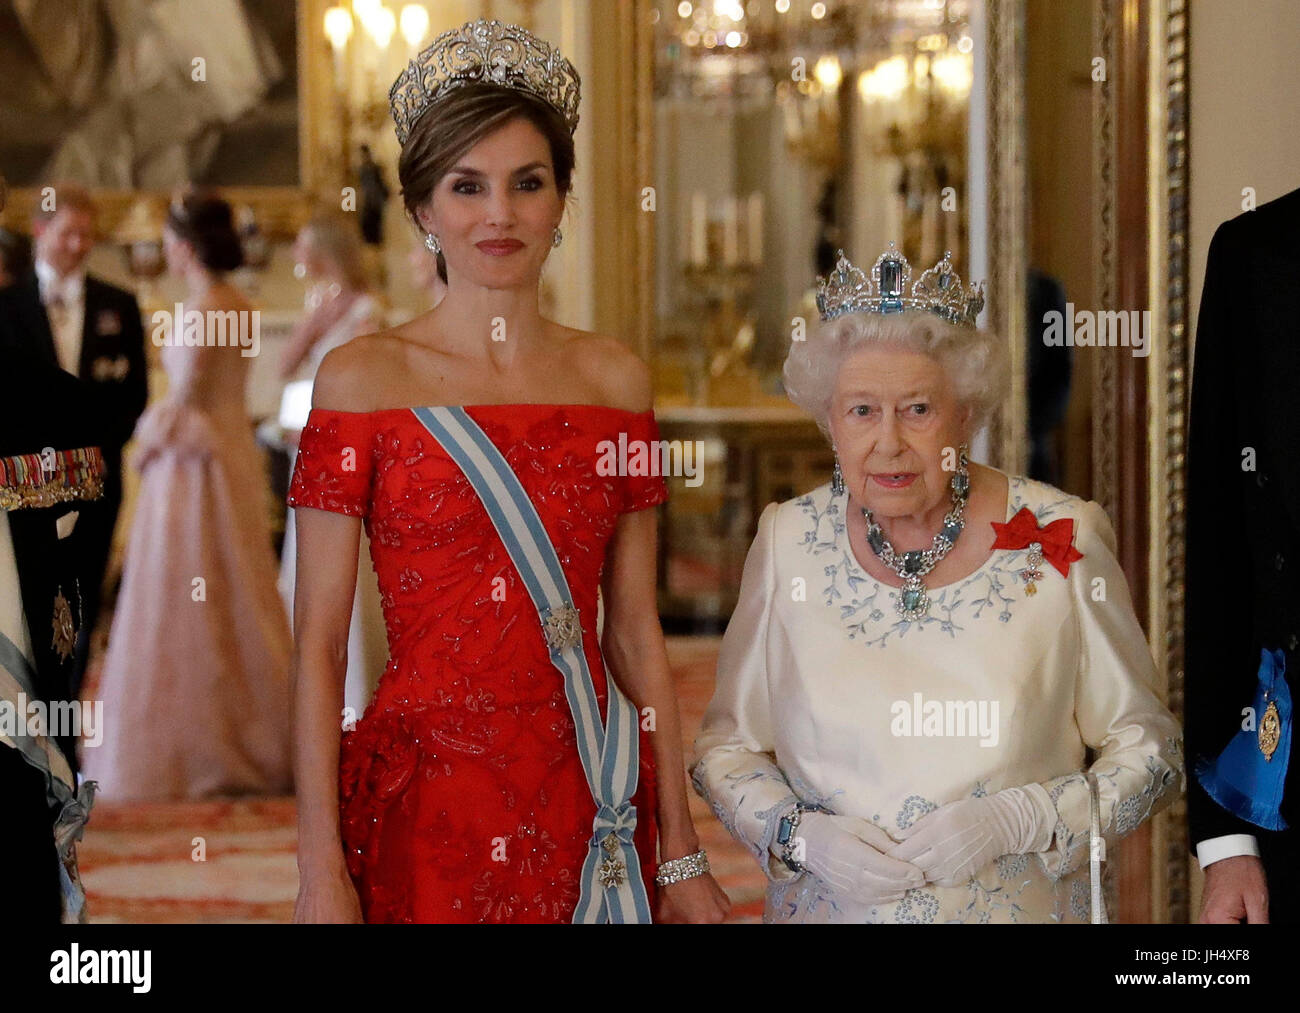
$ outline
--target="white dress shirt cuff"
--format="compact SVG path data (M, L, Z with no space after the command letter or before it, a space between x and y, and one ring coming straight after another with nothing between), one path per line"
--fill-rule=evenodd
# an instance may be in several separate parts
M1231 834L1208 839L1198 843L1196 849L1198 860L1202 870L1213 863L1227 858L1247 855L1259 857L1260 853L1256 838L1250 834Z

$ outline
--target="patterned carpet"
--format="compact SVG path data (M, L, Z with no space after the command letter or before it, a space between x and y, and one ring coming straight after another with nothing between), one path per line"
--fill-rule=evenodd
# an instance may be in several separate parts
M297 887L295 806L293 798L166 804L97 804L78 853L92 922L286 922L291 919ZM752 857L730 837L692 790L691 810L717 879L733 901L732 921L758 921L761 917L765 879ZM715 638L669 638L669 653L678 688L687 753L711 695L719 640Z

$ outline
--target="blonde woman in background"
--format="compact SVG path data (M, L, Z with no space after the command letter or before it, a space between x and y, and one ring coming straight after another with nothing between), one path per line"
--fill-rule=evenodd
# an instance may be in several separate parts
M296 376L312 380L321 361L329 351L359 335L380 330L383 325L382 311L378 301L371 292L361 253L360 235L352 222L340 216L321 214L311 220L300 232L294 244L295 274L308 280L313 287L308 297L308 312L295 329L281 360L280 375L285 381Z
M320 214L303 227L294 243L295 273L312 284L307 301L308 311L296 327L281 359L281 377L288 380L281 409L281 424L287 428L286 440L291 460L296 457L298 442L305 421L317 369L328 352L358 336L382 330L384 320L379 301L370 289L363 262L359 230L353 221L338 214ZM386 663L387 647L378 588L373 570L362 567L352 610L344 704L360 716ZM293 612L297 541L293 511L287 514L278 585L290 616Z

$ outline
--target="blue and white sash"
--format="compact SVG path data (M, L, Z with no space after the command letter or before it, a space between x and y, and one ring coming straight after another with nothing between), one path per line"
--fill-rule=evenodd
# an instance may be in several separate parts
M649 903L632 837L638 815L630 800L637 787L639 755L638 712L611 677L607 677L608 723L603 726L591 673L583 650L581 626L559 557L530 498L501 453L463 409L454 407L414 408L414 414L463 472L480 499L520 575L537 610L552 662L564 678L565 691L575 725L579 755L597 808L588 852L581 875L581 896L573 917L574 923L651 922Z
M75 843L81 838L92 806L97 782L87 781L76 789L70 767L59 746L45 734L26 734L16 728L13 735L0 732L0 748L16 748L27 762L41 771L45 778L47 801L59 812L53 824L54 843L58 854L63 923L80 923L86 920L85 896L76 861ZM19 701L39 699L34 688L34 673L30 661L9 636L0 630L0 700L6 703L11 713L26 718ZM29 870L5 869L0 874L10 876L25 876Z

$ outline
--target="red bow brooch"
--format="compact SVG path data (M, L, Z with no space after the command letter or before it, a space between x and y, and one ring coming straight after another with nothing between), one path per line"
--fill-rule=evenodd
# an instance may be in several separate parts
M1029 508L1024 507L1007 523L991 522L997 536L992 549L1029 549L1027 566L1020 574L1026 585L1026 595L1036 595L1036 582L1044 576L1038 568L1046 558L1063 576L1068 577L1069 564L1084 557L1073 546L1073 519L1062 518L1040 527L1034 514Z

